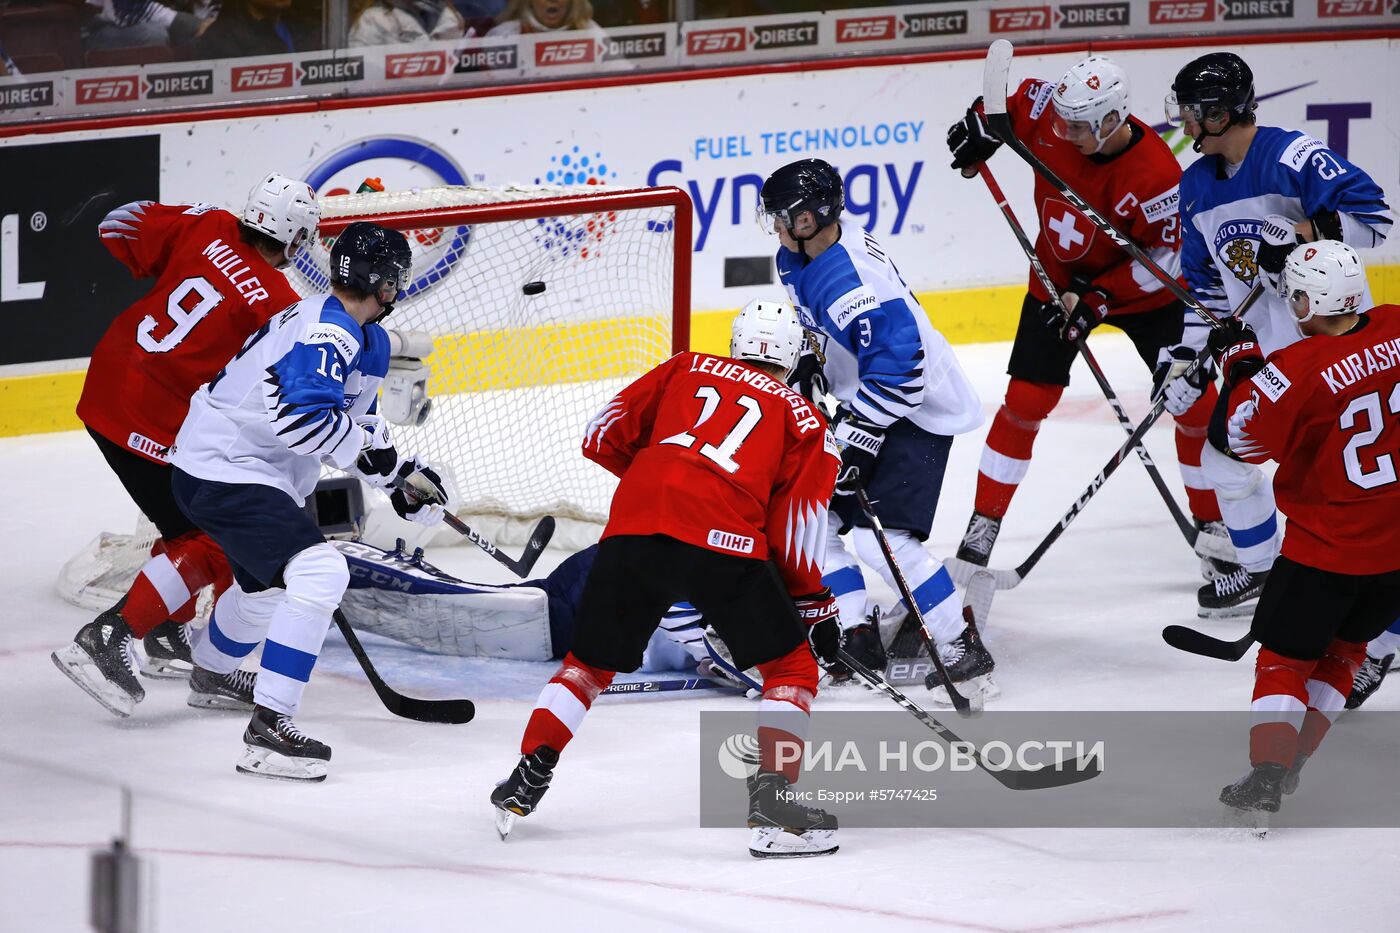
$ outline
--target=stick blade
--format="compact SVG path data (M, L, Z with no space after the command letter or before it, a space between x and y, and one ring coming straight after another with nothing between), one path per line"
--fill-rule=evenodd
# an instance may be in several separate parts
M1006 113L1006 100L1010 66L1014 51L1012 43L1004 39L998 39L989 46L984 66L984 77L983 100L984 112L989 115Z
M1060 768L1044 767L1032 770L1011 770L991 772L1003 785L1013 790L1038 790L1069 786L1090 780L1103 773L1098 757L1089 759L1077 759L1073 764Z
M397 716L419 722L442 724L464 724L472 721L476 712L472 701L462 699L444 700L423 700L394 693L390 698L381 694L381 699L388 711Z
M1162 632L1163 640L1172 647L1185 652L1231 662L1240 660L1254 641L1249 635L1240 641L1230 642L1221 640L1182 625L1171 625L1164 628Z
M975 572L964 588L963 606L965 611L971 611L973 622L979 630L985 631L992 600L997 590L997 582L995 576L989 571L983 569Z

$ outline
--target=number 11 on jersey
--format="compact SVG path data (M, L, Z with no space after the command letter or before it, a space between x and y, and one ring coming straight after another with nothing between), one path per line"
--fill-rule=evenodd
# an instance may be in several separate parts
M733 459L746 439L758 425L762 417L762 410L758 401L746 395L739 395L734 401L746 410L739 420L730 430L718 445L704 443L697 452L711 460L727 473L736 473L740 465ZM692 431L697 429L713 416L721 400L720 392L712 386L700 386L694 396L702 400L702 409ZM659 441L664 444L673 444L689 449L699 440L690 432L682 432Z

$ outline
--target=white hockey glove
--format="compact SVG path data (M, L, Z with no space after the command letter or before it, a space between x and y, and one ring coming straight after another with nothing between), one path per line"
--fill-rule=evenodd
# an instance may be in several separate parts
M373 450L384 450L393 448L393 442L385 418L377 414L367 414L358 416L354 419L356 424L364 431L364 439L362 445L362 452Z
M392 505L399 516L413 522L427 526L432 526L442 521L448 494L439 473L429 465L415 457L405 460L398 473L403 479L402 484L395 487L390 497Z
M1184 374L1198 353L1188 345L1179 344L1160 349L1157 366L1154 370L1152 399L1165 393L1165 409L1174 416L1184 415L1199 400L1214 377L1213 365L1208 361L1187 378Z

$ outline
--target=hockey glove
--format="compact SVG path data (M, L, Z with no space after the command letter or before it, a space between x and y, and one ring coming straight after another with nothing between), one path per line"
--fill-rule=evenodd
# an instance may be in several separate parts
M1228 388L1251 378L1265 366L1265 358L1259 346L1257 336L1250 326L1233 317L1221 322L1221 327L1211 329L1207 344L1214 359L1218 360Z
M807 633L814 655L826 665L838 664L838 652L842 645L843 637L835 599L829 588L824 588L822 592L794 598L800 618L807 626Z
M829 383L824 373L821 361L815 352L804 349L788 378L788 384L815 405L821 407L821 398L829 393Z
M851 495L864 488L873 473L878 455L884 440L885 429L848 414L835 428L834 435L839 445L843 445L840 465L835 485L835 494L840 495Z
M1269 214L1263 219L1260 230L1260 244L1258 250L1257 261L1260 269L1267 273L1269 281L1277 291L1278 278L1282 272L1287 258L1296 245L1304 241L1296 232L1293 220L1278 214Z
M1107 317L1109 312L1108 297L1102 290L1095 288L1091 282L1079 276L1075 276L1072 280L1070 287L1060 298L1069 315L1059 332L1062 339L1072 343L1084 337Z
M1214 376L1213 368L1209 361L1199 367L1189 376L1184 375L1198 354L1189 345L1179 344L1160 349L1157 366L1154 370L1152 396L1153 400L1165 392L1165 409L1174 416L1184 415L1202 395Z
M951 126L947 134L947 144L953 156L951 167L963 171L964 176L971 177L969 173L995 153L1002 143L989 129L976 109L982 98L978 97L962 119Z
M440 475L431 467L415 457L405 461L399 472L404 481L402 487L396 487L389 498L395 511L401 518L428 526L434 525L442 520L448 495Z
M393 443L385 418L377 414L369 414L356 417L355 422L364 432L362 451L393 449Z

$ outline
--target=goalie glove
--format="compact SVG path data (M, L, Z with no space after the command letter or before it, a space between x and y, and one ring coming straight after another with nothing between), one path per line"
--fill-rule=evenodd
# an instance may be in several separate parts
M1186 413L1204 393L1207 386L1213 379L1213 366L1208 362L1199 367L1189 376L1184 375L1198 353L1187 344L1178 344L1160 349L1157 365L1153 374L1152 399L1165 393L1165 409L1174 416L1180 416Z

